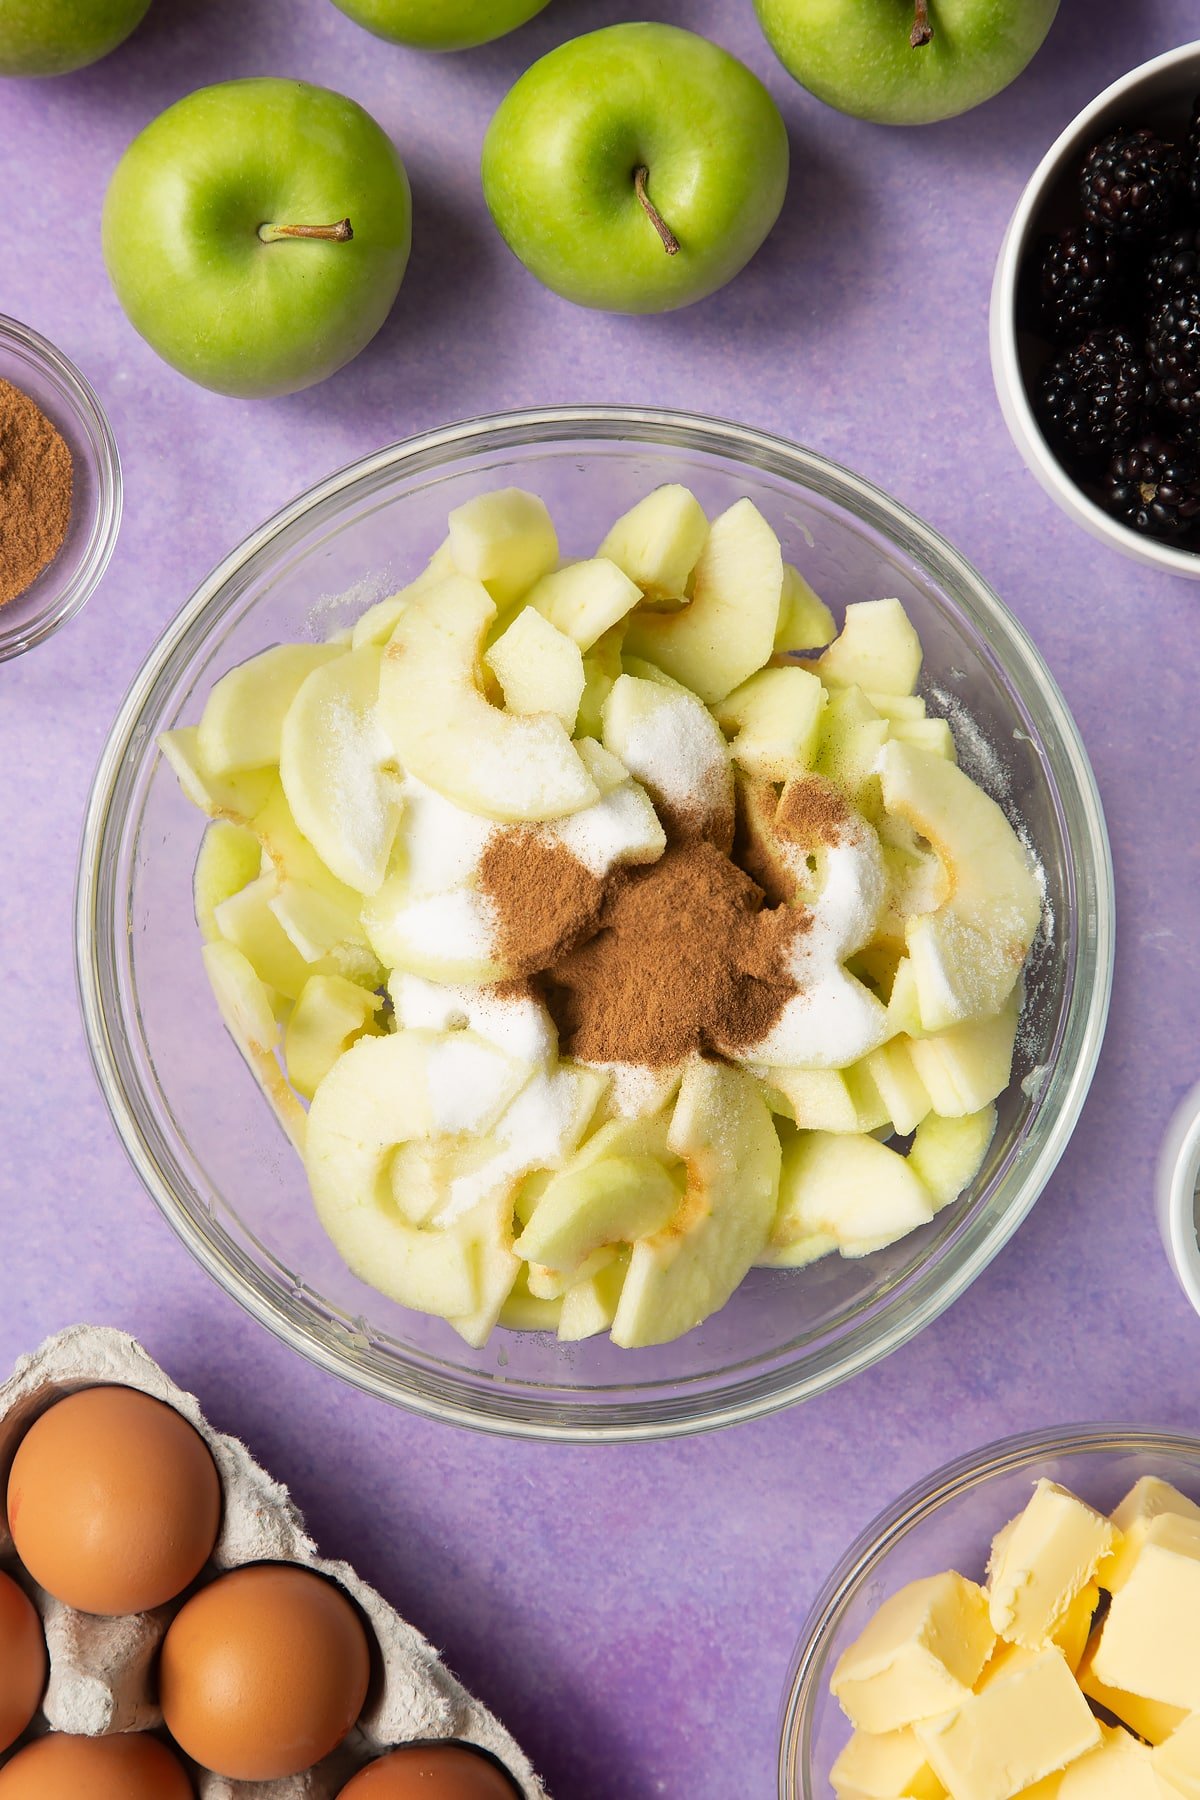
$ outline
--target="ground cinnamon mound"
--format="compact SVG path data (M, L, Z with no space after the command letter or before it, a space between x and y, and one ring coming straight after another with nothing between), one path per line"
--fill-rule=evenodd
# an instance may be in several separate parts
M6 381L0 380L0 607L24 593L61 550L70 524L73 482L71 451L57 429L29 396Z
M481 887L495 904L498 920L497 948L504 962L519 976L545 970L578 940L596 930L605 894L605 882L590 873L560 841L533 828L520 827L492 832L480 862Z
M844 794L831 782L817 775L810 774L787 781L781 793L774 820L776 833L784 840L806 845L833 845L840 841L851 815L850 805Z
M664 1066L696 1052L750 1046L767 1035L797 985L787 973L789 943L810 921L802 910L785 907L763 910L763 891L717 847L703 840L674 845L653 865L627 870L610 886L595 933L556 960L545 976L546 997L564 1048L581 1060Z

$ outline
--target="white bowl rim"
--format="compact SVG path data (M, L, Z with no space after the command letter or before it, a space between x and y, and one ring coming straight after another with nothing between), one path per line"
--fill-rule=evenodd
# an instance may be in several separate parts
M801 1722L796 1705L829 1629L870 1568L876 1565L906 1531L963 1491L1046 1458L1077 1454L1159 1454L1194 1458L1200 1476L1200 1435L1126 1423L1074 1423L1010 1435L953 1459L911 1485L868 1523L841 1557L809 1608L789 1669L781 1706L778 1763L778 1800L802 1800L803 1789L790 1784L792 1748L803 1759L809 1751L807 1737L796 1743L796 1728Z
M994 383L1007 427L1029 469L1064 512L1093 535L1135 561L1191 579L1200 579L1200 550L1184 550L1138 534L1110 517L1070 478L1044 438L1029 399L1017 349L1016 312L1017 289L1032 218L1084 127L1148 78L1189 61L1200 61L1200 38L1157 55L1114 81L1074 116L1046 151L1026 184L1007 227L996 265L989 308L989 343Z
M1104 1034L1114 977L1115 889L1111 850L1099 791L1081 736L1059 687L1027 632L969 561L934 529L874 484L820 454L750 427L673 410L612 405L568 405L484 415L402 440L343 467L289 502L228 554L204 580L155 642L122 702L98 762L85 814L75 895L76 983L90 1060L120 1141L144 1187L181 1240L215 1282L273 1334L319 1367L378 1397L441 1420L500 1435L572 1442L629 1441L688 1435L766 1415L848 1380L904 1344L953 1303L1003 1248L1040 1196L1067 1147L1091 1085ZM341 1341L335 1345L284 1318L273 1301L229 1269L177 1200L138 1124L115 1062L103 1005L94 927L103 841L118 772L129 753L146 700L201 613L241 568L311 508L350 485L405 459L417 460L448 449L461 451L499 431L515 443L535 443L570 429L620 441L622 431L653 430L666 442L693 443L706 432L718 434L724 450L771 468L776 459L802 463L853 492L870 511L899 515L923 556L947 565L967 587L985 596L1029 662L1066 758L1055 779L1070 778L1083 809L1094 862L1095 908L1087 923L1095 941L1096 967L1080 1056L1070 1070L1043 1145L1026 1174L1026 1190L963 1261L956 1275L882 1333L817 1378L794 1375L762 1394L749 1382L701 1412L672 1411L668 1417L566 1421L487 1414L463 1400L436 1399L373 1379Z

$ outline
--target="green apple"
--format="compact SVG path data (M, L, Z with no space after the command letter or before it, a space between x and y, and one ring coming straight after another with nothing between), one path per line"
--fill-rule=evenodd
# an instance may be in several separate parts
M9 0L0 10L0 76L39 77L67 74L95 63L116 48L131 34L147 12L151 0Z
M529 69L503 100L486 134L482 165L485 198L494 220L513 252L547 287L580 305L628 313L663 312L700 300L728 282L756 252L780 213L787 184L789 143L778 109L758 79L731 55L691 32L657 23L624 23L586 34L555 49Z
M492 41L521 26L544 9L549 0L333 0L349 18L381 38L427 51L453 51L473 48Z
M930 123L968 111L1001 91L1020 74L1043 43L1056 14L1059 0L920 0L755 0L759 21L772 48L795 79L821 99L841 111L880 123L905 125Z
M197 91L169 108L142 131L118 163L105 199L102 230L105 261L117 296L135 328L163 359L202 385L240 398L288 393L313 385L350 361L378 331L392 306L407 264L411 235L411 198L404 166L388 137L357 103L326 89L294 81L259 78L224 83Z

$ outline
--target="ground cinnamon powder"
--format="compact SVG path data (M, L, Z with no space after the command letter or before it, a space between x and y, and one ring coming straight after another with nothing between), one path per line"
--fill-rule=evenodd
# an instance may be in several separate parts
M498 921L498 949L505 962L516 974L525 975L545 970L573 944L596 929L605 895L605 882L590 873L560 841L533 828L520 827L492 832L479 863L481 884L496 906Z
M778 836L787 841L808 845L834 845L841 839L851 815L849 803L843 793L831 782L818 775L809 774L789 780L783 788L775 814L774 824Z
M789 943L810 921L802 908L763 909L763 891L717 847L703 840L671 845L656 864L621 871L610 884L595 932L559 958L546 972L543 987L564 1048L582 1060L664 1066L698 1051L720 1052L751 1045L766 1035L797 986L787 972Z
M73 478L72 455L60 433L30 397L7 381L0 380L0 607L21 595L53 560L65 542L71 514Z

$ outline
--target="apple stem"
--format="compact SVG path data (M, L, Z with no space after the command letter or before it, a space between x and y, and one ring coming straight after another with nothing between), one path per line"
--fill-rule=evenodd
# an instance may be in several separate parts
M270 243L290 238L313 239L340 243L352 240L354 235L349 217L335 223L321 226L265 223L259 226L257 235L262 243Z
M674 256L680 252L679 242L651 200L647 191L648 169L642 165L634 171L634 184L638 199L655 229L668 256Z
M928 12L928 0L915 0L915 16L910 38L910 46L915 49L925 46L932 40L933 31Z

